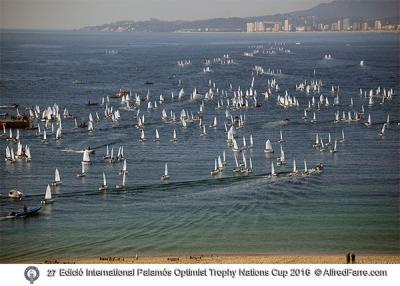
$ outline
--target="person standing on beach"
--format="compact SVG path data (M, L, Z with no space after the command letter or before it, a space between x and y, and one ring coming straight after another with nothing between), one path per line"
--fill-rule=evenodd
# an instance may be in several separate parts
M351 258L352 264L356 263L355 262L355 259L356 257L354 253L352 253Z
M350 264L350 253L347 253L346 258L347 265L348 264Z

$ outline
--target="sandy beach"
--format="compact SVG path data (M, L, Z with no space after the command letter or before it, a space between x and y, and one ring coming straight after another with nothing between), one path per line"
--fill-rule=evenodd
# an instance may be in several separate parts
M121 257L105 257L82 259L54 259L35 261L39 263L62 264L345 264L346 262L345 255L341 256L328 255L318 256L287 256L265 255L193 255L191 256L155 256ZM400 263L400 256L394 255L370 255L366 256L356 256L356 264L396 264Z

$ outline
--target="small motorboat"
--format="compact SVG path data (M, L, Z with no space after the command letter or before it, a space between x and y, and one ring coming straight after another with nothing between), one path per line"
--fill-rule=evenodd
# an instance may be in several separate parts
M8 197L14 199L20 199L18 200L22 199L23 195L23 193L19 191L15 190L11 190L8 194Z
M18 104L14 103L9 103L11 104L0 105L0 109L15 108L19 107L18 106Z
M14 211L10 212L8 216L6 217L10 218L25 217L36 215L41 210L41 206L40 207L32 208L29 209L25 207L24 206L24 210L20 212L16 212Z
M93 102L89 100L88 100L86 104L88 106L96 106L100 104L97 102Z

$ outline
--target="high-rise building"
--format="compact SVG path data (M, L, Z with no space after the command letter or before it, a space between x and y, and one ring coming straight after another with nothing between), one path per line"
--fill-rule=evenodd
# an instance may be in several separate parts
M273 31L275 32L279 32L281 29L281 23L277 22L278 23L274 23L274 27Z
M338 31L339 30L338 27L338 23L334 22L336 23L332 23L331 27L331 31Z
M251 23L247 23L247 30L245 30L249 33L253 32L255 31L255 27L254 23L250 22Z
M264 22L260 21L259 22L255 22L254 25L255 32L265 32L265 26Z
M380 20L376 20L375 22L374 29L377 30L381 30L382 29L382 25Z
M360 31L362 28L362 24L359 22L354 22L352 25L352 30L355 31Z
M289 25L289 21L290 20L286 19L284 21L284 30L285 32L289 32L290 30Z
M350 19L346 18L347 19L343 19L343 30L346 31L350 30L350 25L351 27L350 23Z
M342 20L339 19L337 22L337 31L342 31L343 29L343 24Z
M362 25L362 29L363 31L367 31L369 27L368 26L368 22L364 22Z

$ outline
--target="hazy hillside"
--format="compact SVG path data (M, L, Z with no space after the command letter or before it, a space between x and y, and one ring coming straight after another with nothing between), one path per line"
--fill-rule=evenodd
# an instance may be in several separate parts
M322 23L328 23L338 19L349 18L355 21L372 21L376 19L380 19L384 22L399 24L400 0L336 0L332 2L320 4L310 9L302 11L296 11L291 13L242 18L237 17L231 18L220 18L192 21L161 21L156 19L152 19L145 21L120 21L99 26L93 26L81 28L82 31L127 31L131 32L135 31L140 32L169 32L187 30L192 30L233 31L245 31L247 22L256 21L282 21L285 19L290 19L291 23L298 24L304 23L304 18L312 15L314 19Z

